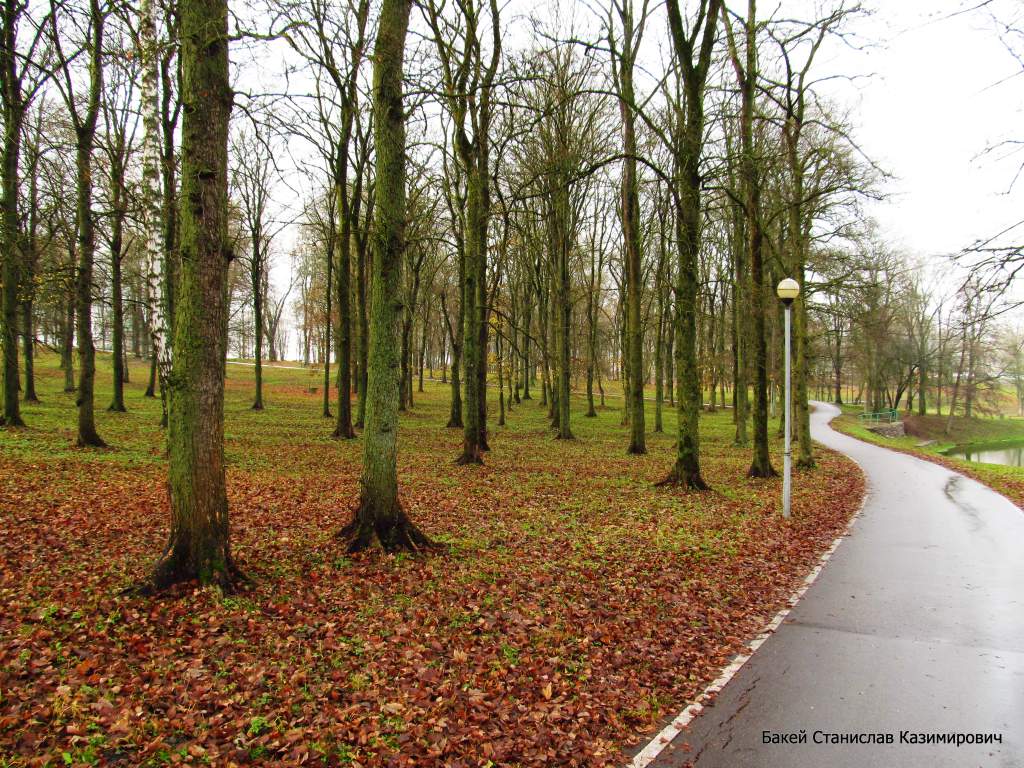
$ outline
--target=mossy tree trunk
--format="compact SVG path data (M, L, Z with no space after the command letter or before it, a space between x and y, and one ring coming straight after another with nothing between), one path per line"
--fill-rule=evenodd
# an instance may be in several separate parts
M674 326L668 319L669 302L666 294L667 268L667 239L662 217L661 201L659 200L657 209L659 222L658 231L658 262L655 287L657 299L657 321L655 351L655 416L654 433L664 433L663 419L665 370L664 357L666 336L674 331Z
M73 280L69 282L65 289L66 304L64 312L63 325L63 337L61 351L61 367L64 372L64 393L74 392L76 388L74 378L74 343L75 309L75 294ZM68 269L73 269L74 257L72 252Z
M443 317L451 351L450 368L450 379L451 393L449 419L446 428L462 428L462 408L460 374L462 345L461 340L462 327L461 312L453 324L447 303L446 294L442 292L441 298ZM460 257L460 270L462 261Z
M109 162L109 179L111 190L110 237L111 284L113 320L112 349L113 379L113 395L108 410L114 412L125 412L124 385L126 379L122 264L124 255L124 225L128 212L125 160L128 152L127 137L121 114L117 113L115 105L105 104L104 108L110 136L106 146Z
M622 28L622 40L617 44L612 27L609 23L609 47L612 52L613 80L618 98L624 158L622 162L620 192L620 216L623 238L623 262L625 298L625 356L628 360L628 374L625 381L630 419L630 439L627 449L628 454L646 454L644 388L645 370L643 358L644 337L642 312L643 288L639 185L636 156L637 150L634 109L635 99L633 76L634 63L642 35L643 19L638 27L634 22L631 0L612 4Z
M373 83L374 129L376 156L376 178L371 250L373 279L370 300L370 327L365 432L359 504L351 523L340 534L351 552L379 544L386 551L430 548L431 542L407 518L398 499L397 463L400 351L396 330L402 309L400 298L403 257L406 245L405 130L402 85L404 49L412 0L383 0L374 54Z
M159 291L165 344L158 362L158 378L162 410L161 426L166 427L168 423L168 394L166 384L171 369L174 338L174 329L178 276L180 272L179 236L179 214L176 147L176 134L182 107L181 95L177 87L180 38L180 13L176 13L173 6L163 8L168 38L165 45L157 47L154 52L160 82L159 113L159 127L162 137L159 147L162 182L162 196L160 210L162 221L162 264L159 269Z
M357 275L356 290L358 333L358 353L357 410L355 426L362 429L365 425L366 395L368 375L369 329L367 298L367 244L357 237Z
M746 248L745 231L741 205L735 202L730 207L732 225L730 235L730 249L733 258L731 279L732 289L732 326L733 368L734 444L742 447L748 444L748 432L747 428L749 405L747 366L748 355L747 348L749 335L747 331L748 313L742 310L747 301Z
M252 410L264 410L262 369L264 326L264 307L263 296L264 270L260 253L261 247L258 238L253 245L253 253L250 268L250 277L252 285L254 332L254 376L255 392Z
M458 42L449 37L452 22L441 19L442 9L434 2L425 3L427 20L431 27L440 63L446 103L453 122L453 145L461 173L465 174L465 223L463 233L465 268L462 273L461 302L464 321L463 344L463 449L456 461L460 464L480 464L487 449L486 403L488 327L487 256L491 198L490 132L492 113L492 95L502 48L499 6L497 0L489 0L491 32L489 62L483 59L484 42L480 24L483 13L476 0L458 6Z
M36 119L30 136L26 137L27 161L27 174L29 187L27 203L27 227L24 256L22 263L21 296L23 346L25 381L23 397L25 402L38 402L35 384L34 359L35 341L34 303L37 289L36 278L40 254L38 230L41 215L39 193L39 165L44 152L43 141L43 110L36 111Z
M587 297L587 342L588 350L586 386L588 407L585 417L597 417L594 399L595 372L599 365L597 341L598 337L597 318L598 304L601 288L602 273L604 266L604 238L603 219L595 217L593 223L594 230L592 240L593 246L590 251L590 267ZM599 236L597 231L601 228Z
M704 136L704 94L721 2L717 0L701 3L698 18L703 18L703 25L695 24L688 35L685 29L677 0L669 0L668 9L674 52L681 74L682 95L674 104L674 172L677 187L674 192L677 253L674 305L674 361L678 385L677 398L678 432L676 458L673 468L664 482L697 490L708 488L700 473L699 418L701 400L701 384L697 360L697 312L698 306L701 204L701 181L700 168Z
M96 234L94 214L92 208L94 183L93 178L93 153L103 85L103 43L106 11L100 8L99 0L91 0L89 7L89 29L87 47L89 62L89 89L86 97L84 113L80 113L75 93L69 84L63 91L72 121L76 139L76 202L78 261L76 284L76 328L78 339L79 375L77 395L78 417L77 446L104 447L105 443L97 433L94 408L95 370L95 351L92 329L92 297ZM66 71L70 63L65 60L62 65Z
M331 333L333 325L332 320L332 306L333 292L330 288L333 284L333 271L335 240L337 236L334 222L333 209L328 215L325 269L327 290L325 292L325 319L323 353L324 377L323 388L323 405L322 414L324 418L331 418L332 414L330 409Z
M570 233L576 230L570 223L569 185L562 185L554 194L554 208L558 211L552 218L557 235L554 239L556 244L555 265L557 272L556 284L558 300L554 306L557 332L558 369L557 406L557 427L559 439L574 439L570 421L571 332L572 332L571 311L572 306L569 264L572 245Z
M113 193L110 249L113 322L112 347L113 381L113 397L108 410L115 412L125 412L124 391L125 371L124 338L123 284L122 275L123 247L123 228L125 213L123 195L123 174L121 174L122 184L113 183L114 189Z
M753 414L754 440L753 459L748 475L752 477L771 477L777 475L770 462L768 428L768 368L766 338L766 309L763 256L764 238L761 209L761 183L754 141L754 113L757 73L756 30L756 0L748 0L748 8L743 30L744 56L742 60L726 13L723 9L722 17L726 27L730 54L741 96L740 129L741 156L740 163L740 178L745 217L746 253L749 268L750 342L754 371L754 409Z
M335 286L339 318L336 334L336 343L338 362L337 386L338 394L338 407L333 438L350 439L355 437L352 415L351 384L352 340L351 295L351 225L349 195L341 190L348 185L347 160L338 162L344 167L338 169L336 180L337 208L340 218L339 233L336 244ZM347 146L339 149L342 154L347 154Z
M226 0L181 0L179 5L182 47L182 197L180 231L180 268L175 305L173 370L167 384L169 396L169 480L171 507L171 529L167 546L152 575L152 585L158 589L179 581L196 579L202 584L216 584L229 590L240 576L230 553L228 507L225 478L223 416L225 360L227 329L227 272L231 255L227 229L227 154L228 126L232 103L228 59L228 12Z
M27 99L24 90L24 62L18 49L17 33L20 18L28 6L16 0L4 0L0 10L2 17L0 48L0 102L3 120L3 142L0 169L3 192L0 208L0 278L2 282L0 330L3 353L3 413L0 422L8 426L24 426L19 400L19 380L17 344L19 291L22 275L23 247L21 223L18 208L20 193L20 160Z

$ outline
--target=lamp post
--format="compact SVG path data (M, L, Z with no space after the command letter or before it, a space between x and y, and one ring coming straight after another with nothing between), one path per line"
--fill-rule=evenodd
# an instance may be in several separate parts
M784 410L785 424L783 498L783 518L789 518L791 514L792 475L791 460L791 319L791 304L799 294L800 286L793 278L785 278L778 283L777 294L785 307L785 395Z

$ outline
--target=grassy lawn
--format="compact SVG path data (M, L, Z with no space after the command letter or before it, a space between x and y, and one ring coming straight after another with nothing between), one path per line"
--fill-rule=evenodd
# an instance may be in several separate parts
M971 418L955 417L950 427L949 435L945 433L948 417L931 414L923 416L904 414L904 424L908 436L900 438L883 437L863 427L857 418L862 408L851 406L843 406L843 415L833 420L832 425L837 429L860 439L912 454L945 466L988 485L1024 509L1024 468L994 464L979 463L952 456L946 456L944 452L957 446L972 444L994 447L1024 441L1024 418Z
M666 414L667 435L650 434L648 456L628 457L618 400L592 420L574 403L575 442L554 441L535 399L514 409L505 428L492 427L491 449L482 468L454 466L462 433L447 429L448 387L431 383L401 423L399 469L404 506L424 531L450 545L450 553L424 558L342 554L333 535L349 519L356 495L362 441L334 442L306 370L265 368L267 411L252 412L252 368L228 365L226 425L233 550L253 584L233 597L186 586L159 598L125 597L120 592L146 574L166 540L168 517L159 400L143 398L147 366L132 364L126 414L109 414L109 357L99 356L98 427L110 450L74 448L74 394L64 394L55 356L38 361L41 404L25 406L26 429L0 431L0 766L131 765L521 766L619 766L623 748L649 736L664 717L679 710L779 608L860 505L864 482L852 461L824 452L817 470L796 473L793 520L779 518L780 481L747 480L750 450L734 448L729 413L708 414L701 419L705 476L714 490L701 494L654 487L672 465L674 414Z

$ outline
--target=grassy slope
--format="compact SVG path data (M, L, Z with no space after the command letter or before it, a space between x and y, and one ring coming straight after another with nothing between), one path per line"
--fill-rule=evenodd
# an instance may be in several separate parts
M617 765L623 749L696 694L781 605L860 504L864 483L851 461L825 453L817 470L796 474L793 521L778 517L779 481L746 480L750 451L733 448L728 413L702 417L704 465L714 492L693 494L653 486L671 467L674 414L666 414L668 435L649 435L649 456L628 457L618 409L588 420L574 403L575 442L554 441L535 400L514 410L507 428L494 428L485 468L455 467L461 433L447 429L448 388L433 384L401 422L400 460L403 503L423 530L452 546L450 554L429 558L344 556L332 536L349 517L357 488L361 441L333 442L306 371L265 368L267 411L251 411L252 368L228 366L226 429L234 552L255 583L239 597L182 588L175 599L125 598L119 590L143 576L166 537L167 505L158 400L142 398L146 366L132 364L126 414L108 414L109 357L99 357L98 428L111 450L74 449L74 396L62 393L55 357L39 361L40 404L25 407L27 430L0 431L0 766L120 761L133 765L158 765L173 761L342 765Z
M998 419L979 418L971 419L956 417L952 423L949 435L945 434L947 418L933 414L922 417L917 415L905 416L905 425L908 435L902 438L885 438L861 426L858 418L859 408L844 407L844 414L831 422L835 428L860 439L924 458L964 474L990 486L1024 509L1024 468L973 462L950 456L945 456L943 452L955 446L973 443L992 445L1024 440L1024 420L1018 418Z

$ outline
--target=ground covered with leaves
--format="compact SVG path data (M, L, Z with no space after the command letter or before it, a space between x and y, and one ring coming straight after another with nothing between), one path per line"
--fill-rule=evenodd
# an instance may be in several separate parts
M730 658L778 610L861 503L863 479L851 461L822 451L817 470L796 473L792 521L779 517L780 482L745 479L750 450L734 448L728 412L702 416L703 461L712 491L699 494L655 486L672 464L674 415L666 414L667 435L650 434L648 456L628 457L618 398L592 420L574 407L575 442L554 441L536 399L515 408L506 427L494 427L485 467L455 466L462 434L446 428L449 389L432 383L402 420L400 471L403 503L417 524L450 551L425 558L343 553L334 535L349 519L356 495L361 442L330 440L331 423L322 418L316 375L303 370L267 369L266 412L251 412L252 368L229 365L226 424L233 551L253 584L231 597L189 585L155 598L124 596L121 591L144 577L164 545L169 517L158 401L142 397L145 365L132 365L127 414L100 413L99 430L111 449L74 449L74 395L61 392L62 377L52 356L39 364L42 404L25 408L28 429L0 431L0 766L59 765L599 766L622 765L623 751L646 737L704 687ZM106 405L109 360L101 357L98 405Z

